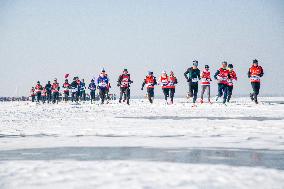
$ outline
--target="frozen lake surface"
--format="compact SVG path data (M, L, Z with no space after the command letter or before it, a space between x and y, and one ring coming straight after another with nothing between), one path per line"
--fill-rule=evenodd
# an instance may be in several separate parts
M0 103L0 188L148 188L277 188L284 188L284 98L276 97L260 98L261 102L258 106L243 98L238 98L226 106L218 103L198 105L195 109L186 99L177 99L175 105L166 106L162 100L156 100L152 106L145 100L132 100L129 106L115 102L105 105L92 105L88 103L77 105L66 103L55 105L38 105L28 102L8 102Z

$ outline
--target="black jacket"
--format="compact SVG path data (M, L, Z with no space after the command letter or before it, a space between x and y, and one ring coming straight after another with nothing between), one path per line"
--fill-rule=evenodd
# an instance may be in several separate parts
M200 71L197 67L197 69L193 69L193 67L189 67L191 68L188 68L186 72L185 71L184 75L188 82L189 82L194 78L198 78L199 80L201 79L200 75Z

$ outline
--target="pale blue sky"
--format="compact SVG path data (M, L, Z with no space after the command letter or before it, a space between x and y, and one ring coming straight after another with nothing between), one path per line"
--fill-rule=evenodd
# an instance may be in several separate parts
M187 84L184 79L183 74L187 67L191 66L193 58L198 60L202 69L205 64L209 64L213 73L219 67L221 61L226 60L235 66L239 79L235 89L235 94L247 94L250 89L250 85L246 76L247 71L251 64L253 58L257 58L266 71L263 80L262 94L273 94L284 95L283 75L284 45L284 1L280 0L238 0L232 1L226 0L214 1L205 0L201 1L181 0L164 1L152 0L103 0L99 1L45 0L8 1L0 0L0 76L1 80L0 95L14 95L18 85L20 95L27 95L31 86L38 80L44 83L56 77L62 82L65 73L69 73L73 76L78 75L88 80L98 73L103 66L107 71L113 84L113 91L117 92L115 81L123 68L128 68L134 80L132 95L141 95L145 93L140 90L142 81L148 70L152 70L158 76L162 70L174 70L180 82L177 91L177 95L185 95L187 88ZM216 83L213 83L213 95L216 93ZM160 89L156 88L157 94L161 94Z

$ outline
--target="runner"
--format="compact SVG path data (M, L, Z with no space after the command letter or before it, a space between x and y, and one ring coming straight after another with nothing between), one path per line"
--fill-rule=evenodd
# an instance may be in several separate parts
M204 98L204 94L207 89L208 102L211 103L210 96L210 82L212 81L211 76L211 74L209 70L209 65L205 65L205 69L202 71L201 78L201 88L202 86L201 95L201 99L200 103L203 103Z
M253 60L253 64L249 70L248 72L248 76L250 79L251 84L253 91L250 95L251 100L258 104L258 100L257 98L259 93L260 87L260 79L264 74L263 68L262 67L258 65L258 60L254 59L256 60Z
M153 72L151 71L149 71L148 74L144 80L142 84L142 86L141 90L143 90L143 89L146 84L147 92L147 96L150 103L152 104L154 99L154 86L157 85L156 77L153 76Z

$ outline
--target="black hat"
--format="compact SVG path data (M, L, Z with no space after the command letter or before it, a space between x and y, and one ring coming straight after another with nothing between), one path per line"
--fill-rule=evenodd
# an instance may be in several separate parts
M255 59L254 58L253 63L258 63L258 61L259 60Z
M223 61L222 64L228 64L227 61Z
M122 71L128 71L126 68Z
M209 65L205 65L205 68L209 68Z
M229 64L228 67L229 68L233 68L233 64Z

